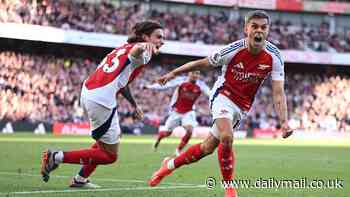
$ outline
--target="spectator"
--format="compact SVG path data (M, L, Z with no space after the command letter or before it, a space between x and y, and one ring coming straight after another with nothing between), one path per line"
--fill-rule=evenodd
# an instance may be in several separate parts
M37 55L6 51L8 52L0 52L0 95L0 119L39 121L51 122L60 121L86 121L83 111L79 106L80 85L90 72L96 68L98 63L90 59L74 58L60 58L48 55ZM288 106L290 106L289 112L292 123L310 131L321 130L327 130L350 131L350 75L332 75L289 73L287 76ZM143 106L146 122L158 125L167 114L172 91L155 92L143 87L171 68L163 65L147 69L143 75L131 85L133 89L138 89L134 94L138 103ZM271 90L269 85L265 85L261 89L254 104L255 106L244 124L245 128L250 126L263 128L270 127L278 127L277 120L271 101ZM201 125L211 125L208 106L208 99L201 97L197 103L198 119ZM135 123L132 119L132 108L126 101L120 98L118 109L122 117L129 126ZM208 84L212 84L215 77L214 72L208 72L202 79Z
M117 34L127 34L130 25L146 17L163 23L166 28L165 31L168 39L186 42L196 42L208 44L226 44L243 37L243 32L237 32L237 29L241 29L243 20L237 9L234 10L228 9L224 11L208 13L196 13L194 12L185 14L173 11L159 11L151 7L148 10L138 5L117 7L113 4L108 2L96 3L90 3L82 1L62 1L54 0L31 3L27 0L0 1L0 22L9 22L40 25L45 26L52 26L64 29L71 29L89 32L103 32ZM279 20L274 20L270 33L270 41L280 48L285 49L308 50L334 52L350 52L349 32L346 33L344 26L344 32L338 32L332 35L328 23L324 22L318 25L310 24L293 24L288 21L283 22Z

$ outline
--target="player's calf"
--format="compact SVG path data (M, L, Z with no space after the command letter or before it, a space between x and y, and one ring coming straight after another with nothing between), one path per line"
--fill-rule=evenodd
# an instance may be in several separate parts
M187 164L193 163L199 160L203 157L200 146L200 144L197 144L190 147L189 148L189 149L182 153L178 156L174 158L165 158L162 163L161 167L156 171L148 182L151 187L155 186L159 184L163 178L171 174L175 169Z
M168 131L159 131L156 142L154 143L153 147L155 151L156 151L158 147L161 140L166 137L170 136L172 132Z
M149 181L149 185L153 187L159 184L163 178L171 174L175 169L180 167L184 165L188 165L195 162L199 161L202 158L210 154L215 150L219 143L219 139L218 141L214 136L210 134L206 140L202 143L193 145L183 152L178 156L174 158L168 159L170 158L165 158L163 161L161 168L157 170Z
M118 157L116 153L111 153L111 151L106 151L108 150L97 148L99 149L85 149L69 151L64 152L64 155L62 161L63 163L78 164L85 164L89 165L90 164L101 165L105 165L110 164L116 162Z
M181 142L180 143L177 147L176 149L176 153L180 153L182 150L188 143L191 138L192 134L192 130L187 130L185 135L181 138Z
M202 154L205 156L209 155L213 153L219 144L221 142L211 134L209 134L209 135L201 145Z

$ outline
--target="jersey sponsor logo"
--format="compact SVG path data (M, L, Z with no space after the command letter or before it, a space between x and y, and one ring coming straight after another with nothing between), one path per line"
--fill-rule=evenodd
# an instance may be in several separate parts
M264 79L264 77L256 73L246 72L233 71L233 79L236 80L245 81L258 82Z
M199 97L200 93L199 91L192 91L194 92L190 91L181 91L179 97L184 98L186 98L192 100L198 99L196 98Z

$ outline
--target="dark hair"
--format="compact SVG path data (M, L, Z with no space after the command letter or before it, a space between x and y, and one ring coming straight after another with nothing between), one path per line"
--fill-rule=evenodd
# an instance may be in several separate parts
M143 42L145 41L142 36L145 35L146 35L150 36L153 32L154 30L159 29L163 29L162 25L159 23L155 21L147 20L148 21L139 22L135 24L132 28L132 32L127 41L129 43Z
M267 19L269 25L270 23L270 17L267 12L266 12L262 10L253 10L255 11L251 11L246 14L245 19L245 24L247 24L253 19L257 19L255 18L262 19Z

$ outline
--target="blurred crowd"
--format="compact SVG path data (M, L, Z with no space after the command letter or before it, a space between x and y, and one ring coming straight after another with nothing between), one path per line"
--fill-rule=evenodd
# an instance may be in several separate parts
M290 123L293 128L299 128L311 131L323 130L332 131L350 131L350 75L325 74L307 73L309 74L293 73L287 73L286 90ZM247 120L247 126L254 128L278 128L277 116L272 105L272 95L270 81L266 81L267 83L261 88L253 107Z
M6 51L0 53L0 119L16 120L43 121L50 123L57 121L71 121L75 122L86 121L86 117L82 109L79 105L79 95L82 82L97 66L97 62L89 59L70 58L62 58L45 55L37 55ZM287 96L291 123L296 127L300 127L310 131L321 130L350 131L350 76L313 74L287 73ZM171 68L168 66L150 66L130 87L136 100L145 112L145 121L158 126L166 117L169 110L169 102L174 89L159 91L147 89L144 87ZM278 127L276 114L273 109L271 97L271 86L268 79L259 92L253 108L245 122L251 128L261 128ZM133 110L126 100L118 97L118 111L124 124L137 124L132 117ZM202 96L197 103L198 120L203 125L211 125L211 120L208 107L208 98ZM202 79L211 87L219 73L215 72L203 73Z
M33 3L29 0L15 0L7 1L2 0L0 4L0 22L10 22L41 25L46 26L53 26L65 29L71 29L92 32L106 32L116 34L127 34L130 26L141 20L148 18L160 21L165 27L167 39L188 42L200 42L208 44L226 44L243 37L243 18L237 10L231 9L224 11L207 13L203 14L192 12L183 13L171 11L161 11L157 10L152 7L145 8L137 5L131 6L122 6L118 7L111 3L104 2L96 4L79 1L69 1L47 0L40 1ZM289 21L284 21L276 20L272 22L272 27L270 33L270 41L277 45L281 49L288 49L335 52L350 52L350 31L339 32L331 33L329 23L323 22L320 24L309 24L303 23L297 24L293 24Z
M96 67L96 64L92 64L89 60L75 59L74 61L57 58L50 56L39 56L9 52L0 52L0 62L1 66L0 73L0 119L6 118L12 120L26 120L35 121L44 120L48 122L61 121L70 121L79 119L83 116L82 112L79 108L79 100L80 84L92 69Z

